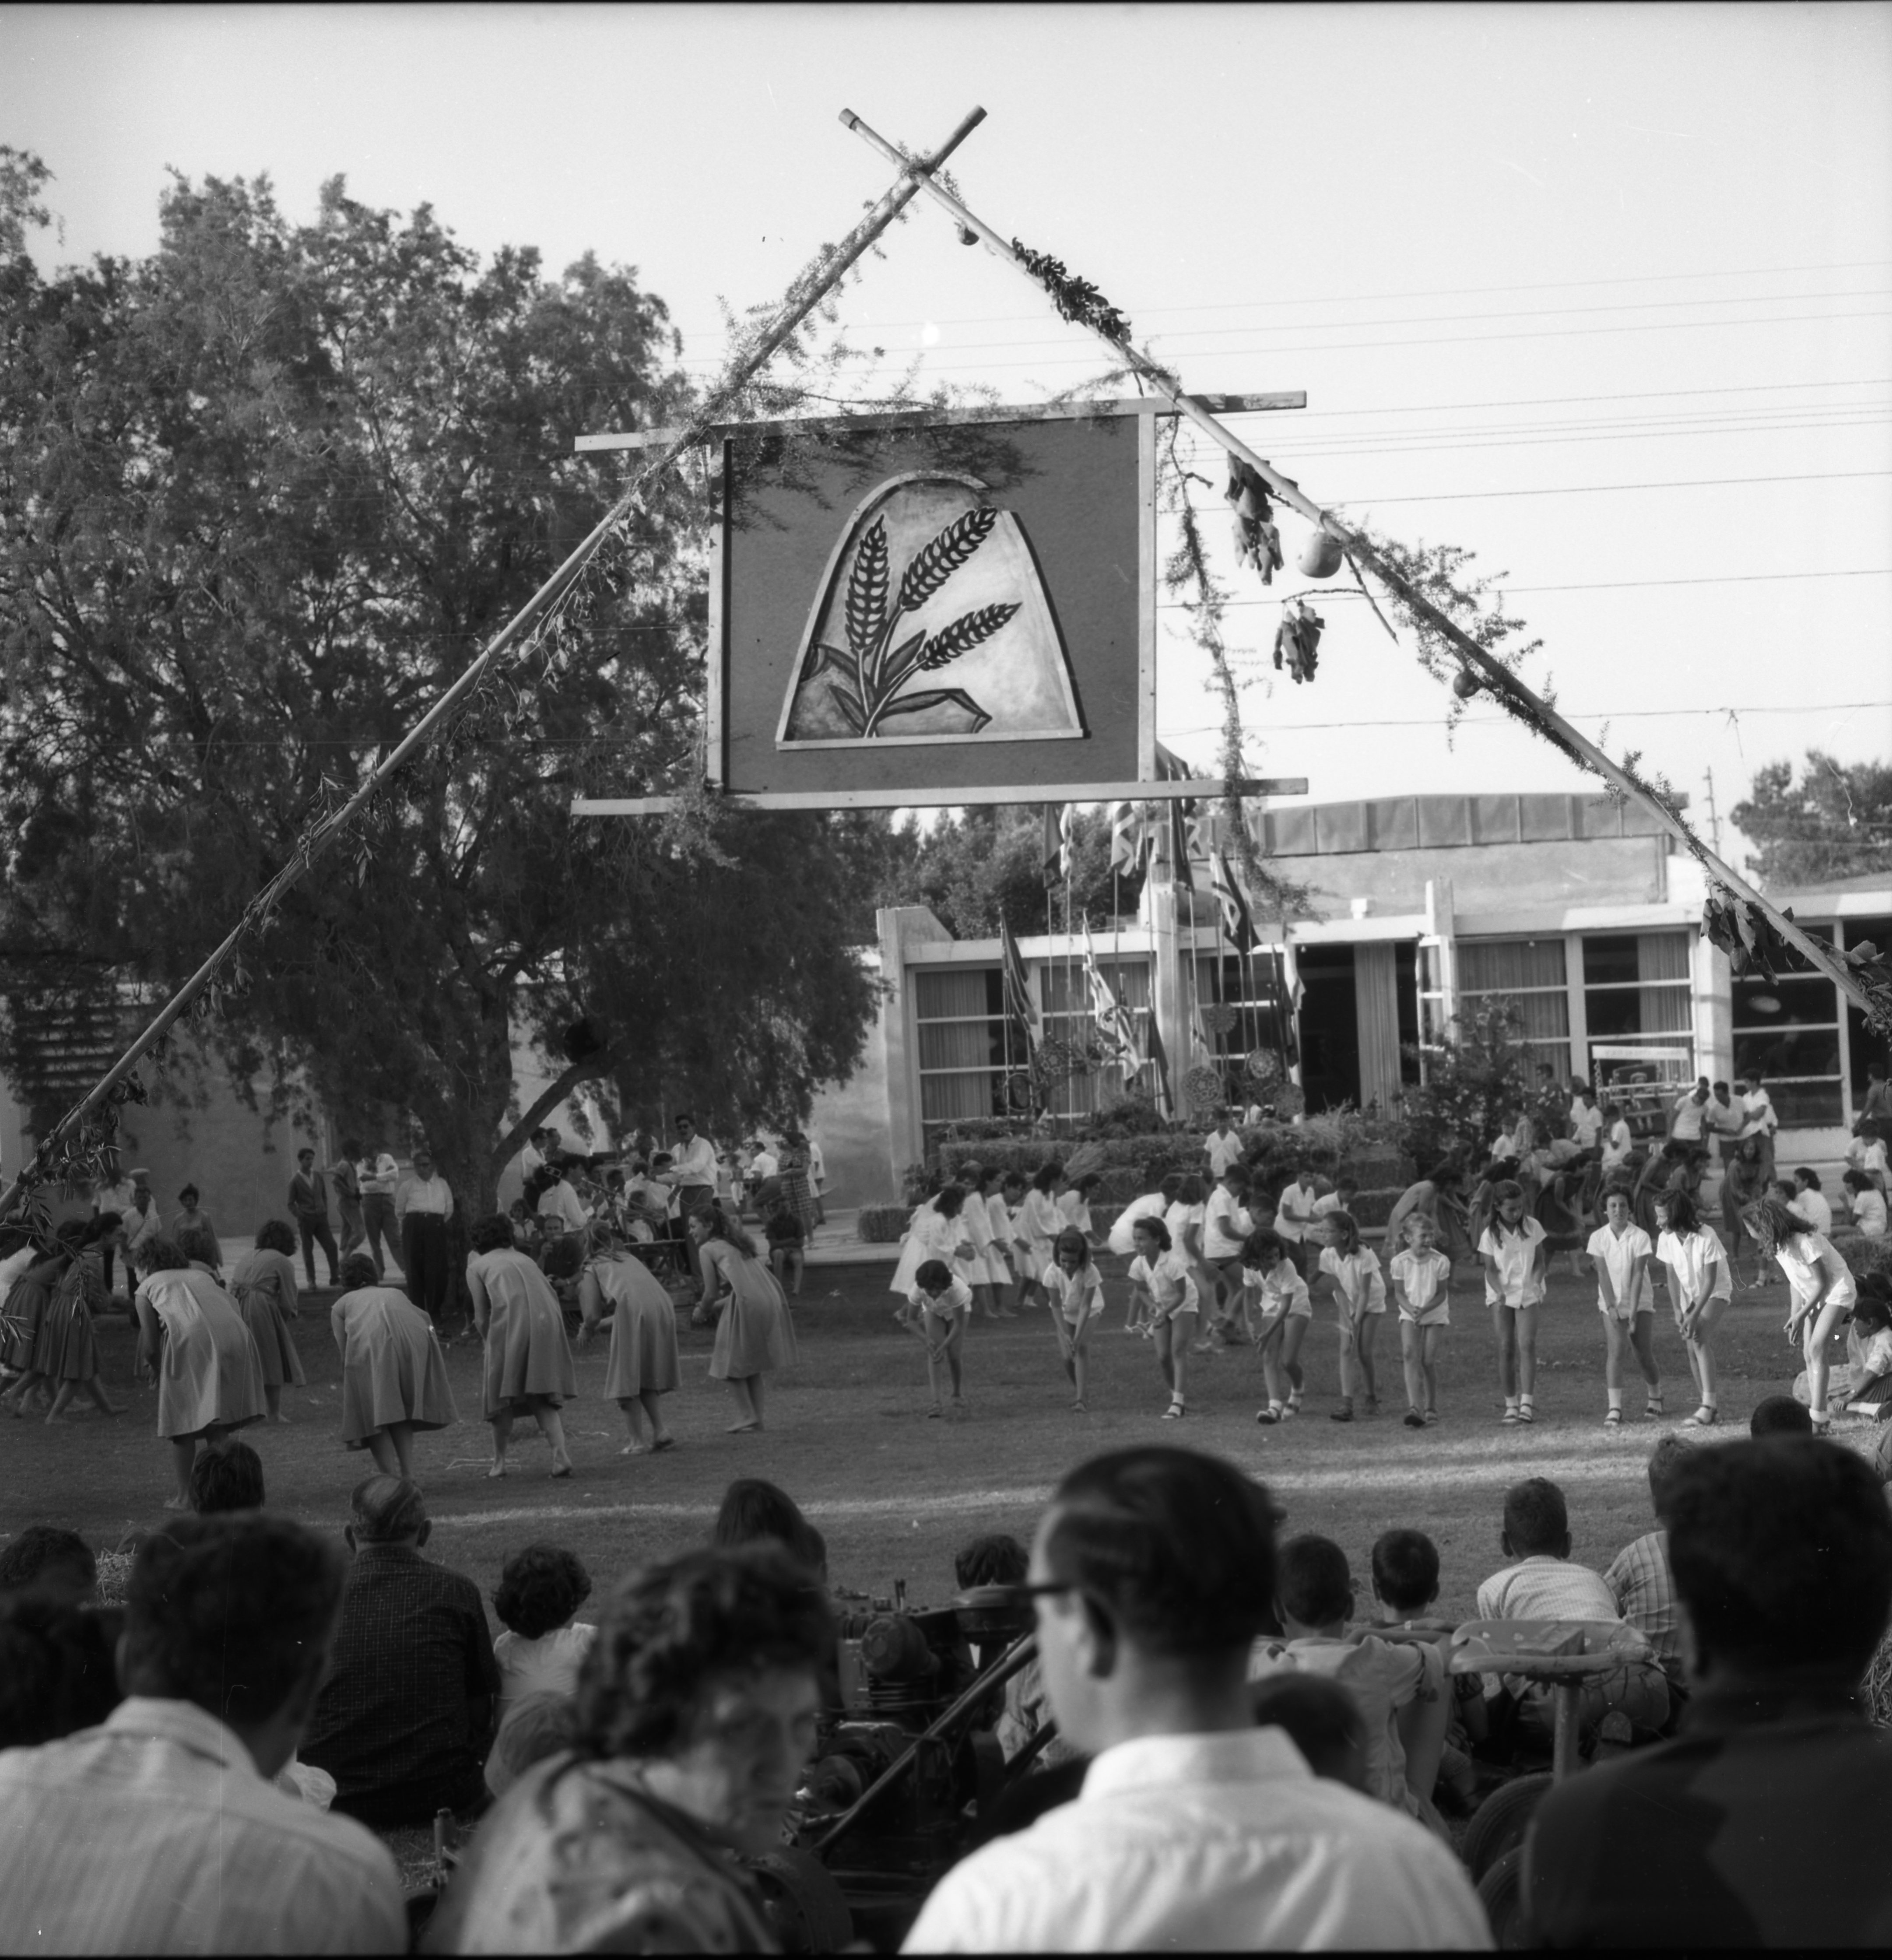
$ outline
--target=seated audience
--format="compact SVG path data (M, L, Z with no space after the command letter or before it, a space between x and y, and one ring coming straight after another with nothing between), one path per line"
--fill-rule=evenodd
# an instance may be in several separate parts
M1328 1538L1310 1534L1290 1539L1280 1551L1277 1569L1277 1603L1286 1640L1258 1643L1250 1664L1250 1680L1256 1682L1280 1670L1293 1669L1334 1680L1351 1692L1359 1703L1364 1724L1366 1793L1426 1820L1451 1707L1444 1690L1445 1656L1440 1647L1427 1642L1390 1642L1369 1633L1350 1636L1355 1594L1348 1562L1340 1547Z
M825 1589L827 1582L827 1553L824 1535L808 1522L790 1496L767 1479L739 1477L729 1484L711 1532L713 1548L727 1551L760 1542L778 1543L818 1579Z
M46 1953L402 1952L407 1927L396 1869L387 1850L360 1826L281 1793L270 1781L291 1759L314 1701L335 1626L345 1572L337 1548L297 1524L259 1513L220 1517L181 1516L142 1545L131 1577L119 1663L126 1696L101 1726L41 1746L0 1753L0 1897L5 1902L5 1943Z
M1648 1638L1674 1690L1680 1682L1682 1669L1679 1618L1667 1554L1667 1532L1661 1527L1665 1489L1676 1468L1689 1456L1690 1446L1678 1435L1662 1437L1651 1453L1647 1468L1652 1510L1658 1520L1658 1529L1636 1539L1620 1552L1604 1574L1604 1580L1622 1618Z
M1257 1726L1278 1727L1292 1741L1317 1777L1324 1777L1370 1796L1367 1782L1367 1729L1359 1699L1337 1681L1316 1675L1294 1671L1275 1672L1251 1684L1251 1704Z
M485 1774L488 1787L495 1798L501 1796L532 1766L550 1755L572 1747L577 1736L577 1704L574 1694L540 1691L526 1694L510 1706L488 1757Z
M1410 1529L1394 1529L1383 1533L1373 1545L1369 1560L1376 1622L1386 1628L1433 1639L1449 1662L1450 1638L1459 1623L1455 1619L1428 1616L1436 1605L1441 1586L1439 1551L1426 1534ZM1457 1814L1467 1811L1477 1796L1477 1775L1471 1758L1473 1745L1486 1739L1487 1727L1482 1679L1475 1672L1448 1675L1451 1707L1433 1796L1436 1802Z
M114 1646L119 1615L87 1609L50 1593L27 1592L0 1599L0 1750L36 1746L96 1726L107 1719L121 1698L116 1678Z
M1064 1477L1038 1529L1029 1567L1040 1653L1054 1714L1073 1746L1094 1756L1080 1795L1021 1831L983 1846L946 1874L927 1902L905 1944L912 1952L1300 1948L1312 1946L1488 1946L1490 1933L1463 1869L1451 1851L1409 1817L1313 1772L1285 1735L1254 1723L1248 1678L1249 1653L1275 1594L1274 1520L1266 1492L1226 1462L1178 1449L1143 1446L1095 1458Z
M488 1788L497 1796L510 1779L495 1780L495 1764L507 1748L507 1730L524 1703L547 1697L567 1701L575 1693L580 1666L596 1635L595 1625L574 1624L576 1613L593 1591L590 1577L576 1555L555 1546L535 1543L507 1558L493 1600L494 1610L504 1629L493 1644L501 1681L498 1715L499 1728L484 1773Z
M765 1230L771 1268L778 1281L790 1297L800 1296L806 1260L806 1233L798 1214L779 1196L767 1205Z
M97 1578L97 1560L91 1549L78 1534L57 1526L39 1525L26 1527L0 1551L0 1596L30 1591L55 1596L76 1605L88 1602L94 1595Z
M479 1828L428 1933L435 1952L746 1952L777 1950L758 1895L733 1857L774 1850L815 1738L818 1666L832 1631L802 1570L776 1545L756 1544L735 1551L701 1551L634 1572L609 1602L580 1681L574 1744L528 1769Z
M1515 1562L1481 1583L1476 1596L1480 1619L1618 1621L1622 1618L1615 1597L1600 1574L1570 1560L1571 1540L1564 1495L1556 1484L1544 1478L1530 1478L1513 1485L1506 1494L1500 1543L1505 1554ZM1627 1663L1621 1674L1605 1674L1584 1691L1582 1715L1585 1728L1592 1728L1608 1713L1617 1712L1646 1729L1659 1729L1668 1719L1669 1704L1665 1677L1660 1666L1652 1662ZM1548 1691L1518 1676L1506 1678L1504 1686L1527 1726L1548 1734L1553 1723L1553 1701Z
M1587 1770L1553 1788L1537 1812L1524 1857L1524 1900L1537 1937L1552 1946L1884 1946L1892 1939L1892 1866L1873 1848L1892 1780L1892 1734L1868 1725L1861 1685L1892 1612L1892 1518L1874 1475L1857 1457L1835 1444L1778 1437L1690 1451L1670 1477L1663 1502L1691 1698L1686 1732L1677 1739Z
M1887 1236L1888 1217L1887 1198L1875 1184L1859 1170L1848 1170L1841 1179L1848 1195L1852 1228L1867 1238L1881 1238ZM1803 1199L1796 1207L1805 1216L1808 1210Z
M1035 1657L1004 1684L1002 1707L994 1729L1008 1764L1032 1744L1039 1731L1051 1721L1040 1662ZM975 1538L955 1554L955 1580L962 1592L975 1587L1022 1586L1026 1582L1029 1555L1022 1545L1009 1534L992 1534ZM1035 1774L1053 1764L1075 1760L1077 1754L1060 1736L1054 1735L1037 1750L1032 1764ZM977 1657L981 1668L997 1658L1000 1648L987 1646Z
M200 1516L261 1509L266 1500L262 1462L254 1449L239 1439L227 1438L201 1451L193 1463L188 1488L191 1510Z
M1750 1437L1757 1439L1770 1435L1813 1435L1813 1424L1809 1408L1791 1395L1774 1395L1764 1397L1757 1404L1750 1415Z
M314 1708L301 1756L335 1777L335 1809L380 1828L431 1822L437 1811L475 1812L488 1800L483 1772L500 1679L479 1593L472 1581L421 1556L431 1529L420 1491L411 1481L379 1474L355 1487L345 1537L353 1552L330 1673Z

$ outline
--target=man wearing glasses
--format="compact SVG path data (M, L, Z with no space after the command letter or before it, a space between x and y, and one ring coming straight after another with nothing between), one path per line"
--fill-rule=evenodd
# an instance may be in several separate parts
M1211 1949L1251 1951L1339 1947L1489 1948L1491 1937L1476 1895L1451 1849L1412 1818L1337 1781L1317 1778L1281 1729L1255 1725L1248 1681L1251 1647L1270 1621L1274 1588L1274 1513L1266 1491L1225 1461L1153 1445L1097 1457L1064 1478L1038 1532L1029 1567L1040 1660L1048 1701L1064 1738L1092 1760L1078 1798L974 1853L947 1874L928 1900L903 1949L918 1952Z

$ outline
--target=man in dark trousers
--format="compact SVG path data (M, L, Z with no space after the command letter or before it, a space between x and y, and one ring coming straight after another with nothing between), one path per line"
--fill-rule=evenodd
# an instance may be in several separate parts
M308 1286L312 1291L316 1285L314 1249L320 1243L328 1259L329 1287L339 1286L339 1254L329 1217L326 1179L316 1168L316 1151L306 1147L297 1152L298 1168L288 1187L288 1202L297 1225Z
M411 1175L402 1180L395 1195L395 1209L402 1233L402 1261L410 1297L439 1326L453 1295L448 1225L454 1209L453 1195L446 1180L437 1174L431 1152L424 1146L415 1151Z

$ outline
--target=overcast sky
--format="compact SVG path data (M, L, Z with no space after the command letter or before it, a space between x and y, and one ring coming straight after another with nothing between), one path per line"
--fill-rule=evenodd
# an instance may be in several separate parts
M1892 8L1811 6L1270 8L0 8L0 139L44 156L65 234L48 259L149 251L164 173L271 176L288 212L307 216L323 179L342 172L359 199L405 209L425 201L471 247L536 244L555 269L587 250L632 266L669 306L696 373L719 365L719 295L739 307L774 297L815 247L844 231L889 173L835 118L844 104L892 138L930 148L976 103L991 113L952 166L972 209L1094 281L1194 390L1307 390L1308 411L1251 419L1243 432L1315 497L1410 540L1451 541L1476 551L1546 644L1530 677L1553 676L1565 712L1704 803L1709 768L1724 818L1759 763L1820 746L1849 761L1892 751ZM1473 714L1447 748L1442 692L1351 600L1332 600L1318 681L1296 689L1267 667L1280 597L1232 567L1252 767L1309 778L1315 800L1417 791L1582 789L1588 780L1494 714ZM1095 345L921 205L847 303L855 336L1027 402L1096 370ZM1199 765L1213 761L1216 715L1194 652L1172 644L1161 670L1164 738ZM1229 528L1219 495L1207 515L1219 549Z

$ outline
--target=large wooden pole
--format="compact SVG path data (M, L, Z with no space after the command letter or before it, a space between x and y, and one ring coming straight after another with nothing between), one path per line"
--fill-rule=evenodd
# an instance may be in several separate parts
M1358 562L1366 564L1424 622L1450 644L1464 667L1495 695L1515 705L1523 720L1648 811L1701 863L1711 877L1765 917L1779 935L1879 1026L1887 1012L1832 951L1814 940L1704 844L1669 806L1561 717L1529 686L1483 651L1455 622L1426 599L1368 539L1314 501L1182 390L1175 378L1122 339L1091 326L1089 329L1132 371L1226 452L1254 468L1275 495L1338 542ZM959 226L1041 292L1045 288L1013 245L936 183L927 178L920 187L951 215ZM899 151L845 109L841 121L885 157L901 161Z
M33 1157L0 1195L0 1220L11 1212L59 1147L133 1071L142 1056L190 1009L236 951L252 925L263 919L401 767L430 742L510 648L568 592L616 526L649 488L729 410L738 393L914 198L930 172L943 164L985 117L985 110L975 107L931 157L909 159L895 152L900 177L836 249L793 288L761 339L737 359L712 396L613 502L609 511L487 645L343 806L310 826L287 863L251 903L234 928L88 1093L39 1142Z

